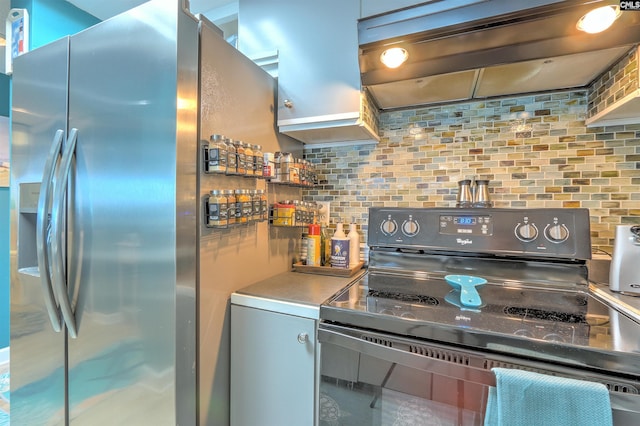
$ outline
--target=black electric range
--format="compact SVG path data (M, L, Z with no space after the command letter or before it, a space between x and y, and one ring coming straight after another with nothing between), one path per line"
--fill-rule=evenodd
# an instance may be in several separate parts
M321 323L333 324L503 354L586 369L606 374L614 373L640 383L640 323L590 292L586 262L591 256L589 217L587 209L444 209L372 208L369 217L368 240L370 252L368 273L323 305L320 310ZM481 301L476 307L462 304L461 293L446 282L445 275L474 275L488 281L476 289Z

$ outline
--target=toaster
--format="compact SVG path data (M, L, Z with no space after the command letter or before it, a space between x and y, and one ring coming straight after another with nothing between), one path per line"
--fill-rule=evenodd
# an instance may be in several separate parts
M640 225L617 225L616 230L613 252L610 269L609 284L610 290L633 295L640 296Z

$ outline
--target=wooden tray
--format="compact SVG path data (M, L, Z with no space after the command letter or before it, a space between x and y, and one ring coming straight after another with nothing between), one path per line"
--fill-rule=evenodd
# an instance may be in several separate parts
M324 275L336 276L345 277L349 277L353 275L363 267L365 261L361 261L356 265L348 269L340 268L336 268L324 266L311 266L305 265L301 263L297 263L293 264L293 271L296 272Z

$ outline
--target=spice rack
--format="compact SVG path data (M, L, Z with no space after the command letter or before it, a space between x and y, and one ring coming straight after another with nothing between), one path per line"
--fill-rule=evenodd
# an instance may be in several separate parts
M317 174L315 168L311 162L303 159L295 158L289 153L279 153L275 153L275 157L272 159L270 153L265 153L264 166L264 176L270 183L288 185L302 187L309 187L314 186L317 182Z
M272 226L283 227L306 227L318 220L318 205L314 202L308 202L297 200L285 200L271 205L269 212L269 221Z
M261 145L252 145L242 141L229 139L222 135L215 134L210 137L210 142L206 141L201 142L203 165L203 172L209 174L219 174L241 176L252 178L264 178L263 174L264 164L264 156Z
M205 197L204 204L204 209L205 225L209 228L227 228L235 226L246 225L250 223L261 222L267 220L268 207L267 198L264 190L254 190L238 189L236 190L213 190Z
M203 172L207 174L219 174L264 179L273 183L304 187L314 186L317 181L317 174L311 162L298 158L294 158L292 154L287 152L263 153L261 145L252 145L242 141L229 139L222 135L211 135L211 141L201 141L203 165Z

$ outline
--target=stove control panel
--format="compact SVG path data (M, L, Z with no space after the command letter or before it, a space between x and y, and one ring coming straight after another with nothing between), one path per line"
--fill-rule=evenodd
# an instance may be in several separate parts
M466 209L454 208L371 208L369 212L368 243L371 247L391 247L485 253L578 259L590 259L591 253L589 213L587 209L520 209L478 208Z

